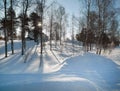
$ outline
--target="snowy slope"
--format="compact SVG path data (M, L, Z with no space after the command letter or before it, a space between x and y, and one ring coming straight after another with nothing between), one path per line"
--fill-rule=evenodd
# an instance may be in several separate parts
M107 54L103 56L100 56L93 53L85 53L82 51L80 52L81 48L78 48L78 46L75 46L76 49L73 50L71 44L68 44L67 47L63 48L61 53L60 47L59 45L56 49L53 45L53 51L51 51L50 52L48 44L44 49L43 55L41 58L40 53L40 46L33 43L28 43L29 45L28 49L25 56L21 56L20 51L16 52L16 54L8 57L9 58L2 59L0 62L0 91L68 91L66 90L73 91L120 91L120 65L115 62L119 62L120 57L118 56L120 52L120 48L114 49L110 55ZM21 42L19 42L15 44L19 44ZM19 47L16 51L20 49ZM23 62L25 61L26 63Z
M119 91L120 87L120 73L119 66L110 60L100 56L94 54L88 53L81 56L77 56L66 60L65 59L66 63L59 71L52 73L46 74L38 73L30 74L32 73L26 74L1 74L0 77L0 87L1 91L27 91L35 91L33 90L40 91L54 91L52 90L59 91L67 91L65 90L74 91ZM93 58L95 59L97 60L93 60Z
M116 47L118 48L113 49L111 53L110 54L108 53L109 54L105 54L103 55L110 59L114 61L116 64L120 65L120 47Z

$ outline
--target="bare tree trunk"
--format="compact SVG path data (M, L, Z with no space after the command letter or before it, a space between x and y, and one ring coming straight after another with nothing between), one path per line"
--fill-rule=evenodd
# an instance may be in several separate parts
M101 28L100 30L101 26L100 21L101 15L100 14L101 12L100 5L101 7L100 2L99 0L96 0L98 8L98 29L97 36L99 32L100 33ZM98 35L98 38L96 42L96 50L97 48L96 53L97 54L99 54L99 43L100 37Z
M60 45L62 45L62 41L61 43L62 39L62 26L61 21L62 23L62 17L60 20L60 34L59 32L60 36Z
M43 44L42 39L43 41L42 34L42 26L40 29L41 41L41 56L43 53ZM42 17L44 16L41 16L41 23L43 23Z
M6 0L4 0L4 8L5 12L4 10L5 16L4 27L4 31L5 43L5 57L7 57L7 34L6 25L7 13L6 14L7 9L6 11L7 7L6 9L7 4Z
M64 26L63 31L63 37L64 43L64 47L66 47L66 37L67 29L66 28L68 23L67 18L67 14L64 15L64 19L63 26Z
M22 55L24 55L24 52L26 47L25 34L25 21L27 13L29 3L28 0L26 0L26 2L23 2L23 14L22 25ZM24 5L24 3L26 3L26 5Z
M87 53L89 51L88 46L89 48L88 43L88 32L90 28L90 14L91 4L91 0L87 0L86 3L87 1L87 28L86 32L87 30L86 34L87 32L85 42L85 49Z
M41 25L40 30L41 42L41 54L42 56L43 48L43 41L41 40L43 40L42 36L43 36L42 32L43 28L42 24L43 26L43 13L45 2L45 0L39 0L41 1L37 0L38 7L40 15L40 19Z
M99 16L98 24L98 28L99 32L97 33L100 33L96 35L99 35L103 33L107 30L109 30L108 24L109 25L110 24L110 20L112 16L111 15L110 13L112 12L110 11L109 10L114 7L112 5L114 0L96 0L98 9L98 14L99 12L98 16ZM101 46L97 49L99 49L99 54L101 54L101 50L103 49L103 44L102 43L104 40L99 39L103 37L102 35L98 37L98 42L100 43L97 43Z
M52 6L51 8L51 12L50 25L50 50L52 50L52 36L53 38L52 33L53 19L53 15Z
M25 41L24 43L25 39L24 36L25 38L24 27L24 20L22 20L22 37L21 35L22 39L22 55L24 55L24 51L25 47L24 49L24 45Z
M74 16L72 16L72 42L73 52L73 56L74 54Z
M92 43L90 43L90 52L92 49Z
M13 16L12 12L13 6L13 0L10 0L11 6L11 46L12 54L14 54L14 50L13 37Z
M58 39L59 35L58 31L59 27L58 29L58 23L56 23L55 30L56 28L55 35L56 33L55 38L56 36L55 41L55 47L57 47L57 42L59 38Z

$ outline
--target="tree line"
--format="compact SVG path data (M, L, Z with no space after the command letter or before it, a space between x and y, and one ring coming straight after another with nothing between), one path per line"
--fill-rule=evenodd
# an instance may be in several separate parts
M48 37L43 33L43 29L49 32L50 48L51 50L52 48L52 40L55 40L57 46L57 41L60 40L60 45L62 45L62 42L63 36L65 40L65 31L67 20L67 15L63 6L58 3L54 1L49 5L46 5L47 0L20 0L22 1L16 0L2 0L0 6L1 4L2 13L4 13L1 19L0 20L0 28L2 32L2 29L4 33L5 47L5 57L7 57L7 44L8 40L11 40L11 50L13 55L14 53L14 39L16 39L17 35L17 28L20 27L21 33L21 37L20 35L22 45L21 50L21 54L23 55L25 54L26 46L26 40L25 36L27 31L28 33L28 35L32 33L33 35L33 37L28 36L30 37L29 38L34 40L36 43L40 39L41 54L42 54L43 48L43 41L46 41ZM44 35L46 38L46 40L43 40ZM17 11L17 10L20 10L19 14ZM17 8L19 9L16 10L16 8ZM34 10L33 8L34 6Z
M86 19L86 21L84 22L80 22L81 30L76 36L76 39L79 41L83 42L83 46L84 46L86 51L92 50L91 49L92 44L95 44L96 46L96 52L97 54L101 54L101 50L104 49L104 50L110 46L110 45L114 44L114 47L119 45L120 41L119 40L119 35L116 33L120 32L118 30L119 23L118 18L118 13L116 12L116 8L114 7L115 3L115 0L84 0L84 5L86 9L85 11L85 15L84 19Z
M13 41L16 37L17 33L16 30L19 26L20 27L21 33L21 41L22 45L21 50L21 54L23 55L25 54L26 46L26 40L25 36L27 31L29 36L32 32L33 36L32 38L37 43L40 37L40 41L41 53L42 55L43 47L43 38L44 34L46 36L43 32L43 30L48 32L49 42L50 46L50 50L52 50L52 40L54 40L55 46L60 45L61 49L61 53L62 51L63 41L67 40L66 39L67 30L68 24L70 28L71 27L72 31L71 36L72 34L72 40L74 41L76 36L76 40L83 42L83 46L84 46L86 51L88 51L92 49L92 45L95 44L96 46L96 52L97 54L101 54L101 50L107 48L109 44L115 43L114 44L115 46L119 45L118 30L119 22L117 17L118 17L116 10L114 6L115 0L79 0L81 4L79 5L83 5L83 12L80 12L83 16L76 19L76 15L75 17L73 14L71 21L71 25L68 23L68 19L69 15L66 11L64 7L62 5L55 1L52 2L48 5L46 4L47 0L2 0L0 4L0 8L2 11L3 15L0 19L0 27L3 31L4 29L5 50L5 57L7 57L7 44L8 40L11 40L11 50L13 55L14 53L14 41ZM75 37L75 31L74 27L77 26L77 30L78 32ZM76 20L78 21L78 24L76 24ZM16 11L19 10L19 13ZM59 45L58 43L59 40ZM73 45L74 47L74 42Z

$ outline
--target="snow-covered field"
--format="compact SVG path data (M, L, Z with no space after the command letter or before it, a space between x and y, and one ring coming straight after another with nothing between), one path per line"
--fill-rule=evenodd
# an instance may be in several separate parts
M75 45L73 50L73 47L71 43L67 43L67 46L63 47L62 51L61 49L60 51L60 46L55 47L54 45L52 51L48 50L50 49L48 44L47 43L45 47L42 56L40 56L40 46L35 44L33 41L27 41L27 45L26 52L24 56L21 56L21 42L19 41L15 41L15 54L11 55L10 47L10 43L8 43L9 49L8 47L9 53L9 57L5 58L4 57L4 46L3 41L0 41L0 91L68 91L116 91L120 91L120 49L119 47L114 49L111 53L111 54L107 53L103 53L102 56L91 53L93 52L85 53L83 52L81 47L78 47L78 45Z

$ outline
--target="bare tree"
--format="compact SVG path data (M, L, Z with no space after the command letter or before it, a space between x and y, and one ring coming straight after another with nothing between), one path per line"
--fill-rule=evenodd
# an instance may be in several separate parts
M27 20L26 22L28 8L29 6L29 0L22 0L21 3L22 8L20 16L19 16L21 20L21 26L22 32L21 30L22 34L21 32L22 44L22 51L21 49L22 55L24 55L26 46L25 35L25 29L26 25L25 27Z
M101 54L102 48L102 42L101 37L102 39L102 33L105 32L107 31L105 30L109 30L107 26L108 26L110 21L108 20L111 18L111 14L109 14L111 11L113 7L113 0L96 0L96 4L98 9L97 13L98 11L98 34L96 34L101 36L98 36L97 45L97 52L95 53L100 54Z
M55 35L55 46L56 48L58 43L57 42L59 39L59 23L55 21L53 24L53 28Z
M73 56L74 54L74 14L72 17L72 42L73 52Z
M63 37L64 43L66 41L66 37L68 24L68 14L65 13L64 17L63 18L63 26L62 24L63 28Z
M53 34L52 32L53 28L53 7L51 7L51 11L50 20L50 50L52 50L52 42L53 36L52 38Z
M86 0L84 1L86 8L86 21L87 19L86 24L86 31L88 31L89 31L90 27L90 14L92 2L94 0ZM89 48L87 40L88 40L88 36L87 35L89 34L86 34L86 35L85 39L86 37L85 42L85 50L86 52L89 51ZM89 32L85 32L87 33Z
M63 17L65 13L65 11L64 7L60 6L58 9L58 13L59 17L58 16L59 20L60 29L59 33L60 31L59 35L60 33L60 45L62 45L62 23Z
M22 49L21 52L22 50L22 55L24 55L25 48L26 48L25 35L26 26L27 20L27 12L29 8L30 8L32 3L31 4L32 0L22 0L21 3L22 8L21 13L21 19L22 23L21 21L22 25L21 24L22 32L22 36L21 34L22 40Z

